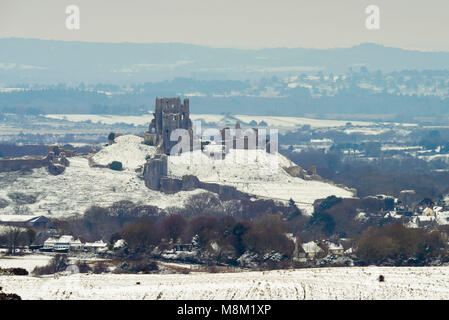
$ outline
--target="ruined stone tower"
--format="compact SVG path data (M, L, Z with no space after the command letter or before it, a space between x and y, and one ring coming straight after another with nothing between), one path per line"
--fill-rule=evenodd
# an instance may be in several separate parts
M191 136L192 124L190 118L189 103L189 99L184 99L182 104L180 97L176 98L156 98L154 117L150 124L148 132L145 133L145 143L156 146L161 153L169 154L171 149L178 141L170 141L171 132L177 129L184 129L189 131Z

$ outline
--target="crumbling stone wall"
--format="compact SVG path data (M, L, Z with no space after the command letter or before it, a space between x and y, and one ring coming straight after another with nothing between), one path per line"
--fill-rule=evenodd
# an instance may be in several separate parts
M145 165L144 164L143 178L147 187L154 190L161 190L161 178L166 177L168 172L167 165L167 156L162 154L156 154L153 158L149 159Z
M24 158L10 159L0 159L0 172L7 172L16 171L27 170L44 167L49 163L47 158L41 157L22 157Z
M61 148L57 146L51 146L48 153L46 157L28 157L5 159L0 159L0 172L9 172L16 171L29 170L38 168L47 167L49 173L54 174L59 174L65 171L65 167L69 166L69 161L67 158L67 153L71 156L75 155L74 151L68 151Z
M196 176L190 175L184 175L181 179L164 176L159 178L159 183L151 181L155 185L159 185L159 189L151 188L168 194L172 194L181 191L188 191L198 189L202 189L218 194L223 200L238 199L247 199L251 196L238 190L235 187L222 185L215 183L211 183L201 182Z

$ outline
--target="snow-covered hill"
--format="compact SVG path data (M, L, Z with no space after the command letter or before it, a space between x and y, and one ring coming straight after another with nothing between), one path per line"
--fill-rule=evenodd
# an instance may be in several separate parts
M449 299L449 267L343 267L341 268L321 268L259 272L223 273L200 273L164 275L157 274L153 275L79 274L58 277L50 276L39 277L23 276L0 276L4 292L16 293L24 299L129 299L137 300L148 299L220 299L224 300L239 299L261 300L276 299L303 300L332 299L344 300L375 299ZM380 275L384 276L385 282L377 281Z
M147 156L152 156L157 152L155 147L143 144L143 138L133 135L124 135L116 138L114 144L105 147L93 156L92 159L95 163L102 165L107 165L113 161L117 161L121 162L125 170L134 170L145 163Z
M294 166L294 163L279 153L270 154L262 150L235 150L231 149L223 160L214 159L199 150L185 153L179 156L170 156L168 166L169 174L179 177L188 174L192 174L198 177L202 182L213 182L236 187L238 190L264 198L269 198L283 201L287 201L291 198L296 202L298 206L310 214L313 210L313 202L318 199L333 195L340 197L352 197L353 193L346 189L324 182L312 180L306 180L289 175L283 168Z
M10 204L6 208L0 209L0 214L13 214L17 208L8 197L9 193L19 192L36 196L38 200L33 204L25 205L33 215L43 214L50 217L55 216L66 216L78 213L82 214L88 208L93 205L108 206L120 200L129 200L137 204L152 205L162 208L176 205L181 206L189 196L204 191L198 190L169 195L156 191L147 188L142 180L134 170L137 166L145 164L145 156L153 154L154 148L141 144L144 139L134 136L122 136L117 139L117 144L106 147L93 157L101 164L106 164L115 160L124 162L124 171L114 171L107 168L98 168L90 167L88 159L84 157L69 157L70 165L63 174L56 176L50 175L45 168L34 169L31 173L9 172L0 174L0 198L9 200Z
M33 215L43 214L53 216L62 216L82 213L92 205L107 206L121 200L129 200L138 204L153 205L163 208L175 205L181 206L190 195L205 191L199 189L194 191L182 192L170 195L148 189L135 170L144 165L147 157L155 154L155 148L143 144L143 138L132 135L116 137L116 143L106 147L91 157L94 163L106 165L113 161L123 162L124 171L114 171L107 168L90 167L87 157L69 157L70 165L63 174L56 176L48 174L45 168L35 169L30 173L0 173L0 198L9 200L9 206L0 210L0 214L12 214L17 208L8 197L9 193L19 192L36 196L38 201L26 206ZM303 209L311 213L313 200L333 195L344 197L351 197L352 193L345 189L327 183L316 181L308 181L288 175L282 168L294 165L291 161L279 154L272 155L260 150L231 150L225 160L214 160L199 151L185 153L180 156L169 157L169 174L175 176L190 174L196 175L202 181L234 186L241 190L261 197L287 201L292 197Z

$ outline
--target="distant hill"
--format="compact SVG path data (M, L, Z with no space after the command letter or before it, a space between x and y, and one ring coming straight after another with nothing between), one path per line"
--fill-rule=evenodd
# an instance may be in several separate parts
M420 70L427 69L444 69L449 67L449 52L421 52L381 46L376 44L363 44L349 48L321 49L291 48L282 48L251 50L224 48L218 48L176 43L151 43L147 44L125 43L105 43L71 42L47 40L11 38L0 39L0 85L19 83L99 83L110 83L121 84L141 82L170 80L179 77L207 80L235 80L258 79L263 77L297 75L302 73L331 72L344 72L353 67L367 66L371 70L380 70L384 72L408 69Z

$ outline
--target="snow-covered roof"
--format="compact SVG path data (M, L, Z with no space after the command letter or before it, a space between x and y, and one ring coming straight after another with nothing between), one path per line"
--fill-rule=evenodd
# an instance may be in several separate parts
M124 239L120 239L115 242L113 247L115 248L115 249L124 247L126 244L125 240Z
M57 242L60 243L69 243L73 241L73 236L68 235L64 235L60 237Z
M96 247L100 248L108 246L107 245L107 243L106 243L101 240L93 242L86 242L84 246L87 247Z
M332 242L326 242L326 246L327 245L329 250L344 250L343 246L340 244L336 244Z
M27 215L0 215L0 222L7 223L17 223L32 222L32 220L35 220L43 216Z
M434 215L434 212L431 208L427 207L423 210L422 214L425 215Z
M311 242L303 243L302 246L303 250L307 253L317 253L323 251L314 241L309 241Z
M365 212L360 212L353 218L358 221L363 221L361 222L369 220L369 218Z
M439 206L434 206L433 209L434 212L437 213L442 211L443 209L443 207Z
M74 240L70 242L70 245L82 245L82 242L78 239L76 240Z
M78 239L75 240L73 236L69 235L62 235L61 237L57 238L51 237L47 239L47 240L43 243L47 245L50 244L61 244L68 243L71 245L82 245L82 242Z
M58 241L58 239L52 237L48 238L47 240L45 240L44 244L48 244L57 243Z
M391 218L389 217L396 219L400 219L401 217L402 216L398 214L394 211L389 211L389 212L385 214L384 218Z
M419 221L422 222L427 222L435 220L435 217L433 216L418 216Z
M440 225L445 225L449 224L449 211L441 211L436 214L436 222Z

